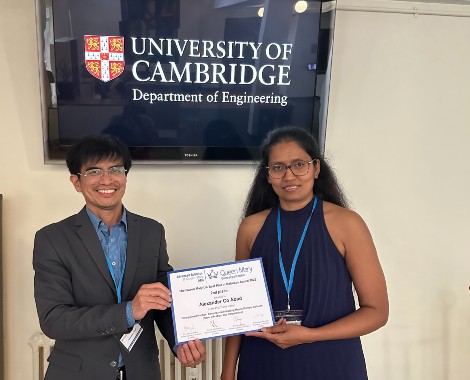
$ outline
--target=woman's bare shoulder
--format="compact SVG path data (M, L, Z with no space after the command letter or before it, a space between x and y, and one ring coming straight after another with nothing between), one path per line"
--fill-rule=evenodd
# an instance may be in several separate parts
M341 224L344 228L347 224L364 223L360 215L354 211L332 203L324 201L323 204L323 208L324 212L325 220L329 220L332 222Z
M250 256L251 249L258 234L271 210L267 209L255 214L249 216L244 219L241 223L238 230L237 239L236 256L237 260L248 259Z
M334 204L329 202L324 202L323 210L324 212L324 217L326 226L331 237L340 253L344 256L346 249L347 242L353 237L358 236L369 235L368 229L364 221L360 215L354 211Z
M257 235L264 223L271 210L272 209L268 209L249 216L244 219L243 220L240 225L240 230L251 233L255 233Z

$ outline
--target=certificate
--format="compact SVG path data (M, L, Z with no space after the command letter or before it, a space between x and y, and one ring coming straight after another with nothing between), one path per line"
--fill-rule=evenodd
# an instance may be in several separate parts
M172 293L172 309L176 341L180 343L196 339L209 339L255 331L263 327L274 325L274 319L270 300L261 259L253 259L197 268L168 272L169 287Z

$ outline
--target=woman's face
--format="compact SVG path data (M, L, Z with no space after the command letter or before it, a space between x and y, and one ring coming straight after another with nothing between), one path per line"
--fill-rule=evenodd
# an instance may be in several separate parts
M268 172L268 181L279 198L281 207L285 210L295 210L305 207L313 198L313 188L315 180L318 176L320 169L320 164L318 160L308 163L317 157L310 157L308 153L295 142L292 141L288 142L282 142L272 147L268 164L270 168ZM295 175L291 168L287 168L283 177L274 179L273 174L274 168L282 168L282 165L289 166L294 165L294 171L300 171L297 169L307 162L308 172L303 175ZM276 177L280 174L274 174Z

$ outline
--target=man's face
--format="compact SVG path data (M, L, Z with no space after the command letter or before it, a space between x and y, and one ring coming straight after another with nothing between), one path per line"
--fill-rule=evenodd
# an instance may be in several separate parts
M80 170L80 175L71 175L70 179L76 190L83 194L87 206L97 217L103 212L113 211L121 212L122 208L122 199L125 193L127 178L125 173L119 173L119 171L111 168L119 168L123 166L122 160L104 160L97 162L89 162L83 165ZM91 172L88 172L93 169L101 169L102 175ZM110 168L112 174L109 173Z

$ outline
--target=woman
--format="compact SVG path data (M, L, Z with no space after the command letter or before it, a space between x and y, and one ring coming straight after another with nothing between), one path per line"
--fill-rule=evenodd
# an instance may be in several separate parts
M262 258L274 313L277 318L277 325L241 336L228 337L226 341L222 380L234 380L238 358L238 379L274 379L363 380L368 378L360 337L383 326L388 318L388 301L385 280L371 236L366 225L359 215L347 209L345 199L332 171L321 155L316 142L309 133L299 128L287 127L275 130L269 134L262 148L262 158L246 202L243 220L238 230L235 259L242 260L258 257ZM359 306L355 307L352 284L357 294Z

